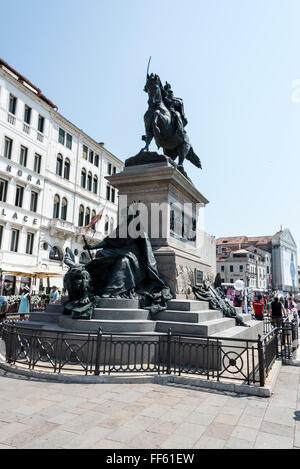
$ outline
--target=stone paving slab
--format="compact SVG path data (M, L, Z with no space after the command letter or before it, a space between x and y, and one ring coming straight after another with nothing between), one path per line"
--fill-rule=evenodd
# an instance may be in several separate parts
M0 395L1 401L0 424L0 449L25 448L36 449L56 448L133 449L147 448L160 449L204 449L208 448L223 449L300 448L300 367L282 366L272 396L268 398L212 389L198 388L177 383L156 384L139 382L135 384L128 383L90 384L49 382L0 371Z

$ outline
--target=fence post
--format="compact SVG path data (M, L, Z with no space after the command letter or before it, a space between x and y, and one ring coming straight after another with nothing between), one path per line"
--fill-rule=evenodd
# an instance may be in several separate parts
M263 387L264 387L265 381L265 365L263 347L263 341L260 334L259 336L258 334L258 352L259 368L259 372L260 386Z
M276 327L274 331L275 332L276 340L276 356L278 359L280 355L279 350L279 331L277 327Z
M171 328L168 329L167 344L167 374L171 374L171 341L172 333Z
M102 331L101 326L100 326L97 333L97 339L96 352L95 371L95 375L98 376L99 376L100 372L100 350L102 335Z

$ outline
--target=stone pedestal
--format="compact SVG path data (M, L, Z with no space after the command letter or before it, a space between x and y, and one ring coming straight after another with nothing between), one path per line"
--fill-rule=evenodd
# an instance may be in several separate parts
M209 202L195 187L185 174L179 171L175 163L168 157L155 153L143 152L125 162L125 167L122 172L106 177L109 182L119 190L119 211L124 205L124 196L127 196L127 206L136 203L144 204L148 210L148 217L145 229L149 235L159 271L170 287L174 298L186 298L193 297L190 285L200 282L202 278L212 280L212 266L205 262L202 250L203 246L204 233L202 224L199 218L199 212ZM190 229L194 229L197 222L197 239L192 239L189 235ZM183 219L182 214L184 204L189 204ZM183 230L184 225L186 229L184 234ZM145 227L145 221L142 222Z

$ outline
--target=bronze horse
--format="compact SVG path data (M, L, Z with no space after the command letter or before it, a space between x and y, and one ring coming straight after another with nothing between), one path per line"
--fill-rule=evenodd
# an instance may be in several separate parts
M159 76L155 74L147 75L147 80L144 91L148 93L148 109L144 116L146 135L142 137L146 144L142 151L148 151L153 137L158 148L163 148L164 154L174 160L178 157L178 169L183 171L183 162L186 158L197 167L202 169L200 159L194 152L184 128L187 122L184 117L171 106L170 106L166 91L162 85ZM175 97L177 101L182 101Z

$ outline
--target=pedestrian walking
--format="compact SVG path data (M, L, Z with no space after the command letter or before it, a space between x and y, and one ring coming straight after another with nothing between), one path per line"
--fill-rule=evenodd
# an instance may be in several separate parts
M20 315L20 320L25 320L25 316L26 312L28 314L31 310L31 302L30 289L27 285L23 290L22 293L19 306L18 312Z

